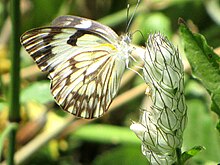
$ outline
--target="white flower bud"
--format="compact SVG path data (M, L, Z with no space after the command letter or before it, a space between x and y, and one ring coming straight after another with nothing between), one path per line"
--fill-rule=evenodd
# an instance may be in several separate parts
M183 65L177 49L170 43L168 39L163 36L159 33L155 33L157 34L150 35L147 42L145 56L141 58L144 61L143 74L146 83L150 89L147 89L149 98L150 97L152 104L149 109L143 110L141 112L140 119L139 123L135 123L130 126L131 130L133 130L142 142L142 153L147 157L151 164L168 165L174 163L177 159L176 150L181 148L182 144L182 136L185 126L187 118L186 115L186 107L185 100L183 92L184 84L184 78Z

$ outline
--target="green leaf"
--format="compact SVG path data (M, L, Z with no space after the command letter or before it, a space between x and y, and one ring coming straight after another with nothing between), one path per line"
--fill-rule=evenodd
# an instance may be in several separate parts
M140 148L140 146L135 146L137 145L131 146L124 146L124 145L115 148L109 151L102 154L95 159L92 164L95 165L110 165L114 164L119 165L135 165L133 164L140 165L148 165L147 159L142 155Z
M50 92L49 85L50 87L50 85L49 81L42 81L40 82L36 82L32 84L26 88L22 90L21 95L21 102L24 103L29 101L33 101L33 100L39 103L44 104L54 100Z
M129 128L125 127L121 127L109 125L99 124L91 124L82 127L76 130L73 135L75 139L76 137L82 140L91 141L102 143L112 143L117 144L121 143L128 144L140 144L140 142L136 136Z
M220 119L216 127L220 134Z
M193 164L198 161L200 161L202 165L203 164L208 161L212 161L217 162L219 161L220 145L220 137L218 132L215 128L215 125L216 121L213 121L213 115L214 114L209 111L205 101L200 98L196 99L191 99L187 100L188 113L187 111L188 119L187 126L184 132L183 137L183 149L185 150L189 150L189 149L194 147L195 146L203 146L207 149L206 150L198 154L190 160L189 164Z
M181 156L181 163L183 164L189 159L196 155L198 153L202 151L203 150L204 150L206 149L202 146L197 146L193 147L193 148L189 150L184 152Z
M219 115L220 115L220 57L216 54L214 53L212 48L208 45L203 35L197 34L193 34L184 24L180 24L180 35L181 35L184 46L184 50L187 58L191 66L194 77L202 82L205 87L210 94L212 99L212 102L211 109Z

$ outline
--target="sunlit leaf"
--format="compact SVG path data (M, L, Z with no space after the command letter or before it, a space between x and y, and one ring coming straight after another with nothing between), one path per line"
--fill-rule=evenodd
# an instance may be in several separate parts
M76 130L73 135L78 138L82 140L97 142L102 143L110 143L119 144L123 143L136 144L140 144L139 140L136 137L130 130L129 128L125 127L121 127L109 125L99 124L95 124L91 125L87 125L80 128Z
M203 35L198 34L194 34L188 29L186 25L182 24L180 26L180 33L184 46L184 50L191 66L194 77L202 82L205 87L210 93L212 99L212 103L211 107L213 111L220 115L220 57L216 54L214 53L212 48L208 45Z
M21 102L24 103L30 101L34 101L44 104L54 100L50 92L49 86L50 88L49 81L40 81L42 82L37 82L33 83L29 86L23 90L22 89L21 96Z
M181 162L184 163L189 159L197 154L203 150L204 150L206 149L202 146L197 146L193 147L193 148L189 150L184 152L181 156Z

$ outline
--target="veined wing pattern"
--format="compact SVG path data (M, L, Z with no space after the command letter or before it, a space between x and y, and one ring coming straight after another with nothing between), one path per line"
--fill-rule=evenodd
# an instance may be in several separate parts
M56 101L62 108L64 110L78 117L86 118L90 119L102 116L108 109L119 88L120 81L125 68L128 63L128 59L131 49L129 45L130 39L127 35L122 38L117 35L112 29L95 21L84 18L73 16L62 16L55 19L50 27L38 28L25 32L21 37L21 43L37 64L40 69L49 73L48 77L51 79L51 92Z

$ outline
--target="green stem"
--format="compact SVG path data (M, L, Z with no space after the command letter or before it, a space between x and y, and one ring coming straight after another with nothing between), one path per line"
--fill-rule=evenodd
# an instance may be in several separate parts
M10 3L10 7L11 11L10 16L11 14L11 22L12 26L11 33L11 51L10 49L11 57L11 64L10 77L11 83L10 81L9 101L10 99L9 106L9 119L8 119L10 123L14 123L12 122L18 123L20 119L20 114L19 110L20 106L19 101L19 97L20 77L19 73L20 71L20 60L19 51L20 53L19 35L20 11L20 1L18 0L11 0ZM9 143L7 164L9 165L13 165L14 163L15 144L15 140L16 130L12 130L9 135Z
M180 148L176 148L177 158L177 165L182 165L181 156L181 149Z
M4 141L8 138L9 135L12 130L16 130L18 126L16 126L18 125L14 123L12 124L8 124L8 125L0 135L0 162L2 159L2 153L4 145Z
M5 21L7 17L7 0L2 0L2 14L0 20L0 30L2 28L3 24L4 20Z

